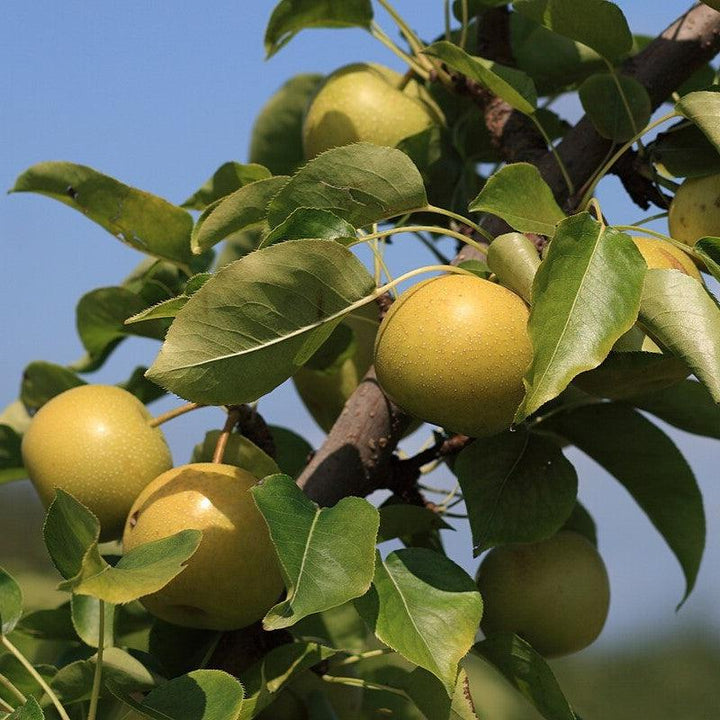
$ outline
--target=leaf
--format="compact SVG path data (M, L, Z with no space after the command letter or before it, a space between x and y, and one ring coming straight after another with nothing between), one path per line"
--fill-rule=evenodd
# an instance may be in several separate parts
M720 281L720 238L712 237L706 237L698 240L693 247L694 250L704 263L706 267L716 280Z
M707 90L688 93L675 105L675 110L691 121L701 130L716 149L720 151L720 116L720 93L716 90Z
M238 404L254 401L290 377L312 354L355 303L373 295L376 286L367 271L351 252L338 244L319 240L292 240L256 251L220 270L188 302L177 315L159 355L148 372L150 379L184 398L208 404Z
M379 522L378 511L364 499L349 497L343 499L334 507L321 509L307 497L288 476L276 476L252 488L253 497L268 525L271 538L277 552L287 590L287 598L269 610L262 623L265 630L275 630L293 625L303 617L335 607L364 594L370 586L373 577L375 558L375 543Z
M299 31L309 28L332 28L359 27L369 30L373 15L371 0L343 0L342 4L329 0L282 0L275 6L266 30L264 44L267 58L269 58L290 41Z
M472 533L474 556L495 545L518 542L534 542L555 535L572 512L577 494L577 477L573 467L556 444L550 440L519 430L477 440L460 452L455 461L453 468L462 488Z
M271 177L271 170L258 163L242 164L234 161L225 163L219 167L208 181L183 203L182 207L201 211L211 204L250 183Z
M600 135L616 142L625 142L631 140L649 121L652 111L652 104L648 92L640 82L628 76L619 74L600 73L588 77L579 88L579 96L584 110Z
M62 392L66 390L86 383L68 368L48 362L36 361L26 366L23 372L20 398L29 412L33 414L49 400Z
M30 696L24 704L14 710L11 714L7 716L7 720L44 720L45 716L40 706L34 697Z
M681 126L672 126L668 132L659 134L649 146L649 150L654 163L661 165L667 172L676 177L699 177L712 174L720 173L720 154L717 149L697 126L683 121Z
M275 228L263 240L259 247L264 247L276 242L292 239L312 238L337 241L347 245L356 241L357 237L355 228L347 222L328 210L309 208L298 208L292 212L286 220Z
M453 528L445 522L440 514L428 508L414 505L396 503L394 504L386 504L379 508L380 522L377 542L380 543L399 538L405 544L409 546L411 537L443 529L453 530Z
M206 281L213 276L209 273L202 273L193 276L189 279L183 292L179 295L159 303L140 312L126 319L124 323L126 325L153 319L166 318L174 318L190 297L205 284Z
M594 50L613 64L631 52L633 40L627 21L621 9L613 3L606 0L515 0L514 5L515 10L559 34L580 42Z
M99 645L100 601L96 598L83 595L73 595L71 599L71 617L73 626L79 638L86 644L97 649ZM104 603L104 648L111 647L115 644L114 631L115 605Z
M119 386L134 395L144 404L148 404L166 395L165 391L145 377L146 367L140 366L135 368L127 381L118 384Z
M20 175L10 192L34 192L49 196L79 211L125 243L144 253L179 263L188 264L192 258L189 244L193 221L189 213L152 194L133 188L88 167L66 162L45 162L33 166Z
M70 602L69 601L56 608L39 610L29 613L22 618L16 627L17 631L34 638L42 640L50 640L66 642L77 642L78 637L72 622Z
M578 501L575 506L571 514L563 525L562 530L572 531L582 535L588 540L597 548L597 533L595 521L585 507Z
M473 645L472 653L481 657L498 669L507 680L548 720L577 720L548 664L529 644L517 636L509 634L499 634Z
M149 634L148 641L148 651L159 665L164 677L173 678L186 673L201 666L217 646L221 636L220 631L181 627L155 618Z
M714 299L707 292L704 286L693 278L678 270L650 269L647 273L640 308L639 319L647 333L657 342L685 361L700 381L706 386L716 403L720 403L720 311Z
M24 467L21 451L22 436L17 433L13 428L7 425L0 424L0 485L9 482L26 478L27 474Z
M19 399L14 401L4 408L0 413L0 424L10 428L17 434L22 435L28 428L31 422L32 418L28 413L23 403Z
M533 114L537 106L537 93L534 83L530 77L522 71L493 62L484 58L470 55L457 45L444 40L433 43L424 49L423 53L439 59L450 67L484 86L515 109L527 115Z
M305 160L302 143L302 128L305 110L310 100L325 78L319 74L300 74L289 79L272 96L257 115L252 129L249 153L251 162L260 163L270 169L274 175L292 175Z
M706 388L700 383L690 380L684 380L674 385L645 395L632 398L632 404L651 413L662 420L684 431L712 438L720 439L720 406L714 402Z
M243 187L206 208L200 217L192 232L191 245L193 252L198 254L224 240L237 232L265 226L268 205L271 200L288 182L288 177L280 176L256 181Z
M233 465L246 470L259 479L281 472L276 462L259 447L246 437L236 433L231 433L228 438L222 461L224 464ZM206 462L212 462L216 445L221 434L221 430L213 430L206 434L203 442L195 446L191 459L191 463Z
M465 670L461 668L451 697L447 696L440 682L434 675L419 667L409 672L402 683L402 687L413 702L423 713L424 717L436 720L477 720L478 716L475 711L472 699L469 692L468 677Z
M561 222L535 277L533 288L533 302L528 327L534 350L534 356L525 378L527 393L515 417L517 423L563 391L575 376L600 364L620 336L630 329L637 318L646 266L641 254L628 236L604 227L584 211Z
M68 663L58 670L50 683L51 690L56 694L63 705L68 705L85 701L91 697L95 667L95 663L88 659L82 659Z
M123 702L146 717L158 720L237 720L243 704L243 689L241 684L229 674L219 670L197 670L171 680L153 690L140 702L122 688L117 682L110 678L106 679L105 683L110 691Z
M269 429L272 435L275 446L275 460L282 473L297 478L306 465L313 451L312 446L303 438L292 430L282 427L270 425Z
M602 403L575 409L551 417L541 423L540 428L554 432L568 440L603 467L625 487L658 530L679 561L686 579L686 589L682 602L687 598L693 588L705 545L705 521L702 498L691 469L670 438L661 430L633 409L616 403ZM632 439L632 445L627 445L628 437Z
M249 720L274 700L276 695L286 684L300 673L327 660L336 654L337 650L312 642L294 642L281 645L272 649L258 662L240 674L240 680L245 690L245 700L237 720Z
M489 268L496 274L501 283L523 298L529 305L532 300L532 286L535 275L540 264L540 257L536 247L523 233L513 232L497 236L490 245L487 252L487 260Z
M458 672L458 663L469 649L477 631L482 613L482 601L472 578L453 562L436 552L422 548L410 548L390 553L384 562L378 557L371 592L355 602L359 612L380 640L411 662L429 671L441 680L448 695L452 695Z
M407 155L399 150L363 142L328 150L304 165L271 201L268 210L268 219L271 229L286 221L297 208L312 208L329 210L355 227L361 227L412 211L424 208L428 203L421 175Z
M529 232L551 236L555 233L556 225L566 217L555 201L552 191L543 179L537 167L528 163L513 163L503 167L490 177L479 194L470 204L469 210L476 212L488 212L504 219L511 227L522 232Z
M13 631L22 616L23 606L23 595L20 587L11 575L0 567L0 635L6 635Z

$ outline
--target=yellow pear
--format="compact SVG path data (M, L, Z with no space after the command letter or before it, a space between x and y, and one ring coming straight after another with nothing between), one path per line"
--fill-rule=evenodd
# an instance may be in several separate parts
M671 243L661 239L633 236L633 240L646 262L649 269L677 269L702 282L702 277L700 272L690 256L682 250Z
M682 183L671 203L668 216L669 233L672 238L692 247L700 238L708 236L720 236L720 174L702 177L688 178Z

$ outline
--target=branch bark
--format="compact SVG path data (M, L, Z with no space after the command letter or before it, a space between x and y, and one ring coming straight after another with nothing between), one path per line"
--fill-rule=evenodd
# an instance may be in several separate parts
M332 505L346 495L365 495L383 485L383 480L391 470L391 456L410 419L384 397L371 370L351 398L326 440L302 474L298 482L311 498L322 505ZM680 17L640 53L624 64L622 71L641 82L649 92L654 109L666 100L674 90L720 51L720 14L704 5L696 5ZM589 119L583 118L566 134L557 149L576 187L584 185L607 156L612 147L612 142L598 135ZM535 162L558 199L569 210L573 210L579 198L568 198L566 184L552 153L546 152ZM517 113L503 112L504 123L495 124L500 143L513 143L513 133L504 132ZM486 225L494 235L505 230L504 223L493 217ZM497 114L501 109L493 102L492 111ZM463 250L462 257L469 257L473 253Z

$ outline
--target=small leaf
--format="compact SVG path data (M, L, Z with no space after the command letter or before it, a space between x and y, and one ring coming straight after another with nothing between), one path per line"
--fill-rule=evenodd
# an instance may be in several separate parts
M682 97L675 107L676 111L694 123L705 135L712 144L716 150L720 151L720 93L716 89L692 92Z
M105 683L110 691L123 702L146 717L156 720L237 720L243 704L243 689L241 684L229 674L219 670L197 670L172 680L154 689L140 702L111 678L106 679Z
M308 462L313 450L312 446L303 438L293 431L283 427L270 425L269 428L271 432L275 446L275 460L282 473L297 478Z
M100 225L123 242L147 254L185 264L191 262L190 235L193 225L193 219L188 212L152 194L133 188L88 167L66 162L45 162L33 166L18 177L11 192L34 192L46 195L72 207Z
M45 716L40 706L34 697L30 696L24 704L14 710L11 714L7 716L7 720L44 720Z
M457 45L443 40L434 43L424 49L423 53L439 59L448 66L486 87L494 94L522 113L529 115L534 114L537 104L537 91L531 78L522 71L482 58L469 55Z
M549 440L523 430L519 430L477 440L460 452L455 461L453 468L462 488L473 536L474 556L495 545L517 542L533 542L550 537L558 531L573 510L577 494L577 477L573 467L556 444Z
M700 381L706 386L716 403L720 403L720 309L703 285L682 271L652 269L647 272L640 308L639 319L647 333L657 342L685 361Z
M469 207L470 211L488 212L504 219L511 227L522 232L529 232L552 236L558 223L564 219L565 215L556 202L551 189L545 182L536 167L528 163L515 163L505 166L491 176Z
M475 645L472 650L473 654L477 654L499 670L506 679L548 720L577 720L573 712L548 664L529 644L517 636L508 634L498 634Z
M453 528L445 522L440 514L428 508L414 505L396 503L383 505L379 510L380 518L380 523L377 542L380 543L395 539L399 539L406 544L411 544L409 540L414 536L442 529L452 530Z
M532 301L532 287L534 278L540 264L540 257L536 247L523 233L513 232L497 236L488 248L487 261L490 268L497 276L501 283L523 298L529 305Z
M68 368L48 362L36 361L26 366L23 372L20 398L29 412L33 414L49 400L55 396L66 390L86 383Z
M369 30L373 15L371 0L343 0L342 4L329 0L282 0L275 6L266 30L264 44L268 59L290 41L299 31L309 28L334 28L359 27Z
M421 175L407 155L400 150L366 143L356 143L351 145L328 150L304 165L271 201L268 211L268 219L271 229L286 221L297 208L312 208L328 210L358 228L415 210L424 208L428 203Z
M27 474L24 467L21 451L22 436L17 433L13 428L7 425L0 424L0 485L6 483L26 478Z
M478 720L469 691L467 672L461 667L451 698L447 696L441 682L432 674L422 668L418 667L408 673L401 684L406 693L412 700L416 707L422 711L424 717L440 720Z
M80 639L86 644L97 649L99 643L100 601L93 597L81 595L74 595L71 599L71 613L72 623ZM115 644L114 631L115 606L104 602L104 642L103 647L110 647Z
M625 487L658 530L678 559L685 575L686 585L683 601L687 598L694 585L705 545L705 519L701 494L691 468L670 438L661 430L635 410L615 403L602 403L570 410L551 417L541 423L540 428L554 432L568 440L606 469ZM632 445L628 449L627 438L632 438Z
M597 548L597 533L595 521L585 507L578 501L573 510L561 529L578 533L586 538Z
M693 247L694 250L702 260L708 270L716 280L720 281L720 238L714 237L706 237L698 240Z
M372 591L355 602L359 612L380 640L411 662L429 671L441 680L448 695L452 695L458 672L458 663L469 649L477 631L482 613L482 601L472 578L453 562L436 552L422 548L411 548L390 553L384 562L378 557Z
M148 372L149 378L182 397L207 404L238 404L254 401L290 377L312 354L355 303L372 296L376 286L368 272L351 252L338 244L319 240L292 240L258 250L222 269L201 288L178 313L159 355Z
M590 76L585 80L579 89L579 96L584 110L600 135L616 142L625 142L631 140L649 121L652 111L652 104L648 93L644 86L636 80L626 75L603 73Z
M217 646L221 635L220 631L181 627L155 618L149 634L148 641L148 651L159 665L164 677L173 678L184 674L202 665Z
M632 327L637 317L646 269L646 264L636 246L628 236L603 226L584 211L561 222L536 275L533 286L533 302L528 327L534 350L534 357L525 377L527 394L516 415L516 422L521 421L564 390L572 379L582 371L594 368L603 361L618 338Z
M378 511L364 499L349 497L343 499L334 507L321 509L307 497L288 476L276 476L253 488L252 492L256 503L268 524L270 535L278 555L287 590L287 597L268 612L263 621L265 630L274 630L290 626L308 615L335 607L364 594L369 588L373 576L375 557L375 543L379 522Z
M67 642L77 642L78 638L72 621L70 602L66 602L54 609L37 610L26 615L22 618L17 626L17 631L36 639Z
M639 408L647 411L664 421L687 432L713 438L720 439L720 406L714 402L706 388L700 383L690 380L684 380L674 385L639 397L633 397L632 403Z
M182 204L182 207L201 211L211 204L250 183L271 177L272 173L264 166L256 163L246 164L235 162L227 162L220 166L209 180Z
M144 404L148 404L166 395L165 391L157 385L145 377L146 367L140 366L135 368L127 381L117 384L122 388L134 395Z
M0 567L0 635L8 635L15 627L19 621L22 615L23 605L23 596L20 587L11 575Z
M193 252L198 254L224 240L236 233L255 228L265 228L269 202L288 183L288 177L280 176L256 181L243 187L206 208L200 217L192 232L191 245Z
M313 238L327 240L334 240L346 245L357 241L356 229L347 222L328 210L309 208L298 208L292 212L288 218L269 233L261 243L260 248L276 242L293 239Z
M320 86L324 77L318 74L300 74L289 79L268 101L257 116L252 129L249 155L251 162L262 164L271 170L274 175L292 175L305 160L302 143L302 128L305 111L310 99Z
M667 172L676 177L698 177L720 173L720 154L717 149L697 126L682 120L682 126L672 126L668 132L659 134L649 147L652 158L655 164L662 165Z
M258 479L262 479L267 476L281 472L275 461L260 448L247 438L236 433L231 433L228 438L222 461L225 464L237 466L248 471ZM203 442L195 446L191 459L191 463L206 462L212 462L216 446L221 433L220 429L207 432Z
M179 295L159 303L140 312L124 320L126 325L148 320L164 318L174 318L182 307L186 304L189 298L204 285L206 281L213 276L209 273L201 273L191 277L187 282L186 286L183 292Z
M64 705L79 703L87 700L91 697L95 670L95 663L87 658L70 662L60 668L50 682L50 687Z
M515 0L514 7L516 11L542 24L554 32L580 42L594 50L609 61L615 63L629 53L632 48L633 38L626 19L621 9L615 4L606 0Z

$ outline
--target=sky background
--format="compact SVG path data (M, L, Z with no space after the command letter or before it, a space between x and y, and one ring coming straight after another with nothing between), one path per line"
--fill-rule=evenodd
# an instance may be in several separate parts
M86 165L180 204L226 160L246 161L252 122L265 101L289 76L301 72L328 72L353 61L378 61L400 69L399 61L366 33L358 30L304 32L266 63L261 38L274 3L215 1L204 3L132 0L121 3L94 3L71 0L5 0L0 28L0 187L11 188L18 173L40 160L66 160ZM45 197L20 194L0 197L2 340L0 344L0 408L17 397L22 369L37 358L66 365L84 354L75 332L75 305L82 294L98 287L119 284L142 257L74 211ZM681 570L655 530L613 478L578 453L568 452L580 474L581 498L597 520L601 550L609 569L613 595L609 622L593 653L620 643L642 644L650 634L687 631L698 626L720 639L720 493L717 443L672 430L671 434L692 465L705 496L709 542L695 591L678 615L674 612L684 588ZM261 401L260 410L269 422L295 428L317 447L323 436L302 406L289 382ZM222 424L222 413L205 409L165 426L176 463L184 463L206 430ZM654 35L690 5L686 1L620 2L634 32ZM150 365L159 345L133 338L125 342L100 372L86 378L91 382L118 383L138 364ZM442 2L398 0L396 7L427 40L442 31ZM612 178L600 185L599 197L609 221L626 225L644 216L619 191ZM394 273L432 261L417 245L397 243L389 256ZM459 522L458 532L445 537L452 558L474 573L467 528ZM0 503L36 503L26 482L0 489ZM427 438L427 428L413 436L406 447L411 451ZM578 113L577 105L558 105L571 121ZM180 403L173 399L152 406L156 413ZM378 11L379 23L393 35L392 23ZM0 562L8 535L0 528Z

